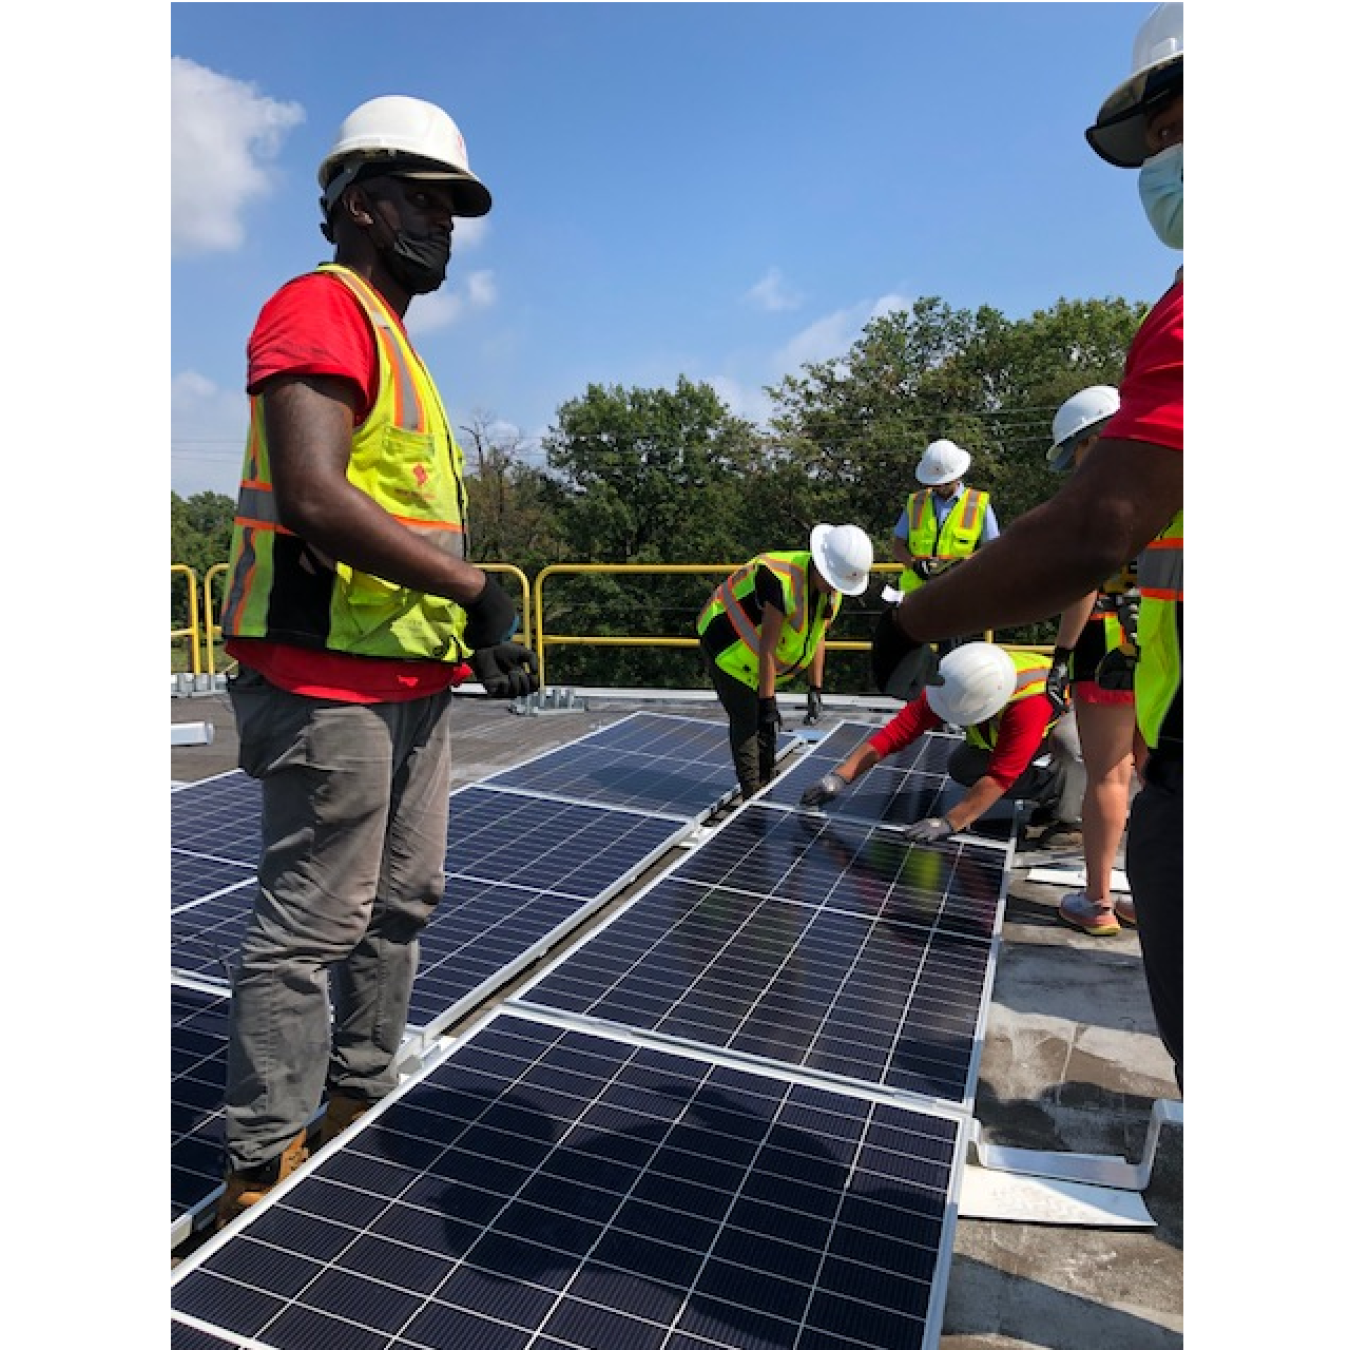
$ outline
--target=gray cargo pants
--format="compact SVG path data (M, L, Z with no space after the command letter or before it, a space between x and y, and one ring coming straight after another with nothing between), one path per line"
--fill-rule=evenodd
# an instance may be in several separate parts
M227 1162L236 1171L269 1162L302 1130L318 1107L325 1087L376 1100L396 1085L395 1057L402 1041L418 954L417 937L444 892L450 784L449 693L397 704L359 705L307 698L279 690L248 669L229 686L239 734L241 768L262 782L262 843L256 901L233 978L225 1114Z

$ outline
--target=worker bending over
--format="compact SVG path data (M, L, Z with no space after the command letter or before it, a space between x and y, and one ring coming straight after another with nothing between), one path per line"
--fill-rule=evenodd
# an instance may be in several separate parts
M818 720L825 658L824 636L837 614L844 595L858 596L866 589L874 555L870 537L857 525L818 524L811 532L808 550L758 554L733 572L710 596L697 620L700 649L716 693L728 715L732 758L742 796L748 798L772 780L777 754L777 732L782 720L775 695L779 683L808 672L808 720Z

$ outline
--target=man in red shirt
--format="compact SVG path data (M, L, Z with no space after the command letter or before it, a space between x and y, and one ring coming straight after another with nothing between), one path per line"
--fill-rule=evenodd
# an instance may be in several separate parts
M1136 755L1143 786L1132 807L1126 856L1146 976L1160 1037L1173 1059L1179 1085L1182 1079L1183 929L1182 680L1183 286L1181 272L1149 313L1131 345L1120 386L1121 407L1060 493L1013 521L1000 537L950 573L930 582L886 615L876 634L876 666L887 674L886 691L900 698L916 698L936 665L929 642L956 634L1028 623L1057 614L1138 554L1142 595L1135 690L1139 721ZM1114 166L1140 168L1139 190L1148 220L1164 245L1182 249L1183 5L1162 4L1149 15L1136 38L1132 74L1107 97L1086 137L1099 155Z
M1045 691L1050 658L1036 653L1019 653L1015 657L993 643L975 642L960 646L944 657L939 665L942 681L927 687L882 728L863 741L847 758L801 795L802 806L824 806L883 759L947 723L966 728L966 742L953 750L946 771L969 790L946 814L912 823L902 831L916 842L931 843L969 827L1005 796L1048 805L1057 799L1063 779L1063 762L1073 754L1074 738L1068 733L1062 743L1053 741L1054 711ZM1036 764L1045 747L1049 736L1052 764Z
M225 1112L225 1190L215 1212L218 1227L252 1204L306 1160L309 1123L326 1099L322 1143L394 1087L421 932L444 891L450 781L449 692L470 667L491 696L522 695L537 687L534 653L511 640L519 621L510 597L468 557L463 460L436 388L402 323L413 297L436 290L446 278L454 217L484 215L492 198L470 169L462 135L444 110L418 99L385 95L350 113L319 170L324 235L335 244L334 261L288 283L264 305L249 344L250 419L221 621L228 651L240 664L229 690L239 732L241 768L262 782L261 845L255 903L232 982Z

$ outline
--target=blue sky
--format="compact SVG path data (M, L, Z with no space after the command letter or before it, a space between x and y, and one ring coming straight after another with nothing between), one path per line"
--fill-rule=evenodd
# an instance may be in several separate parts
M871 316L934 295L960 309L989 304L1016 318L1066 298L1156 299L1180 260L1155 240L1138 205L1134 172L1109 168L1082 138L1104 95L1127 74L1133 37L1151 5L1102 3L770 4L176 4L172 6L172 488L184 495L209 488L234 495L245 419L245 345L259 307L278 284L332 255L318 231L316 168L347 111L378 93L408 93L440 102L464 131L472 166L495 195L488 217L459 224L448 282L437 294L415 300L407 320L458 427L478 420L530 450L564 402L590 385L671 386L681 374L712 383L733 410L760 423L771 407L762 390L811 362L844 355Z

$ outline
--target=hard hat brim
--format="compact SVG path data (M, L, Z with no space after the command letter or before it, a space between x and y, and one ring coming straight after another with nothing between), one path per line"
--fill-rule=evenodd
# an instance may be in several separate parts
M930 471L925 471L922 465L916 470L916 478L919 483L925 486L937 486L960 480L968 470L972 461L969 452L962 450L957 469L953 472L936 476Z
M1133 75L1119 86L1103 101L1094 125L1086 129L1085 136L1094 151L1108 163L1116 167L1139 168L1149 156L1145 138L1147 105L1160 96L1180 88L1183 56L1178 54L1166 58Z
M453 184L454 215L464 217L479 217L488 213L492 205L492 197L485 185L473 175L462 171L428 170L401 172L390 176L406 179L449 182Z

